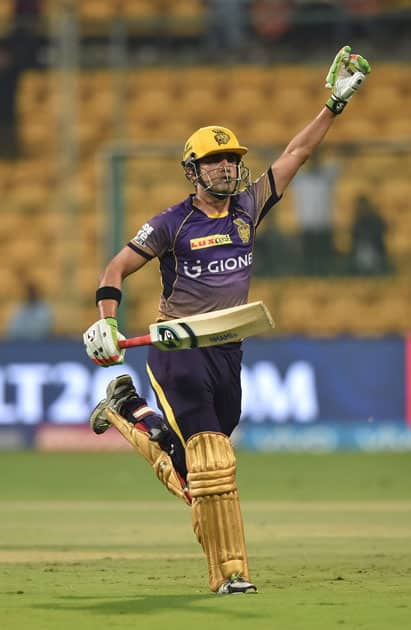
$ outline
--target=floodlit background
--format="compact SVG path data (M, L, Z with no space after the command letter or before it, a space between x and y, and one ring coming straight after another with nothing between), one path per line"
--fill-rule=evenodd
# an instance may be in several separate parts
M329 94L323 85L326 72L339 47L347 43L370 60L373 72L329 133L319 156L320 168L333 172L320 240L306 239L308 205L298 204L298 191L292 186L261 228L255 254L255 270L250 300L263 299L277 321L272 339L245 343L243 424L237 436L239 446L274 449L409 448L409 432L407 340L411 311L411 209L410 205L411 3L406 1L372 1L320 2L268 0L87 0L1 0L0 5L0 129L1 248L0 369L0 446L61 445L55 425L76 426L90 448L98 446L86 428L88 414L115 370L95 370L80 345L82 332L98 317L93 300L101 267L150 217L191 193L179 163L185 140L197 127L215 123L231 127L250 150L245 159L255 178L278 156L291 138L320 110ZM121 329L128 335L144 333L155 318L159 295L158 265L156 260L126 282L125 299L120 312ZM48 304L49 324L39 340L26 342L29 326L15 314L20 303L40 297ZM142 392L150 396L144 372L145 350L129 350L125 369L132 371Z

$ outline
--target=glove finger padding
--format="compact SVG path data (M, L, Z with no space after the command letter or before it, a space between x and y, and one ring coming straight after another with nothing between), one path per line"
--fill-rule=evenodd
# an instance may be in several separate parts
M357 54L351 54L351 46L344 46L337 54L328 72L325 85L332 90L331 96L326 105L333 113L340 114L349 100L362 84L366 76L371 70L369 63L365 58Z
M93 362L106 368L111 365L120 364L124 362L125 349L120 349L118 345L118 341L126 338L118 331L116 318L103 318L94 323L84 334L83 338L87 354Z
M360 55L356 54L351 54L348 66L348 68L351 73L360 72L365 75L371 73L371 68L369 62L365 58Z
M344 76L348 76L347 66L348 66L350 58L351 48L350 46L345 46L339 50L333 61L327 74L325 86L328 88L334 88L337 78Z

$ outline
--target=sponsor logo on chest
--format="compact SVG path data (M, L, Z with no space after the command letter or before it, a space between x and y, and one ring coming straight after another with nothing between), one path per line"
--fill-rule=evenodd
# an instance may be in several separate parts
M224 259L214 260L207 262L202 261L198 259L194 261L183 260L183 272L185 276L192 278L199 278L203 273L214 274L223 274L240 271L252 266L253 256L252 252L247 253L247 254L235 257L231 257Z
M229 234L215 234L212 235L190 239L190 250L196 250L201 249L228 244L232 244L232 240Z

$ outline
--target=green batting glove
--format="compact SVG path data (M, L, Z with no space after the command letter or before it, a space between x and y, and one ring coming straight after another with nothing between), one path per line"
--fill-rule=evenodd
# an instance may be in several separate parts
M94 363L103 367L107 367L113 365L120 364L124 362L125 349L119 349L118 341L126 338L118 331L117 319L111 317L107 317L99 320L89 327L83 336L86 351L89 357Z
M350 99L363 83L367 74L371 73L371 67L367 60L360 55L352 54L350 46L344 46L337 54L328 72L325 85L332 90L331 96L325 104L334 114L340 114L343 110Z

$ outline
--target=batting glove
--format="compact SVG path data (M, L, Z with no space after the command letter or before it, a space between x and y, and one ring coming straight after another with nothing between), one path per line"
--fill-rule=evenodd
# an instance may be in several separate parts
M107 367L112 365L121 364L124 362L125 349L119 349L118 341L126 338L118 331L117 319L111 317L107 317L99 320L89 327L87 331L84 333L83 338L87 354L94 363L100 366Z
M325 105L335 114L340 114L352 96L360 87L365 80L365 76L371 72L371 68L367 60L362 56L355 54L351 54L351 46L344 46L337 54L327 74L325 86L333 91Z

